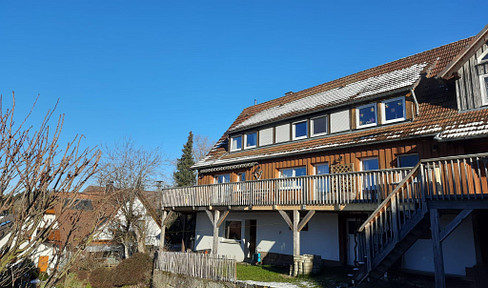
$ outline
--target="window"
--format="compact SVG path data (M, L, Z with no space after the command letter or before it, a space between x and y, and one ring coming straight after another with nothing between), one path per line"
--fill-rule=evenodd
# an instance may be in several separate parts
M229 239L240 240L241 240L241 221L226 221L225 226L225 238Z
M223 174L215 176L215 183L218 184L225 183L229 183L230 181L230 174Z
M480 56L478 59L478 64L482 64L483 63L488 62L488 50L486 51L481 55Z
M480 84L482 99L482 105L488 105L488 74L486 75L481 75L480 78Z
M328 163L323 163L325 164L319 164L315 166L315 175L318 175L329 174L329 167Z
M255 132L251 133L245 134L245 148L253 148L257 146L257 134L258 133Z
M311 136L314 136L323 135L327 133L327 116L319 116L321 117L312 118L311 121L311 128L312 126Z
M316 179L314 184L315 189L315 195L314 193L315 200L324 200L325 198L324 192L325 193L330 191L330 187L329 178L327 177L321 177ZM325 163L321 164L315 165L315 175L324 175L329 174L329 167L328 163Z
M377 170L379 169L379 165L378 158L374 157L372 158L365 158L361 160L361 170L364 171Z
M307 138L308 134L308 127L306 119L305 121L297 122L293 123L292 132L293 140L304 139L302 138Z
M280 178L297 177L302 176L306 176L306 167L294 167L296 168L281 169L280 172Z
M404 96L399 98L391 99L383 101L382 104L383 111L382 116L383 123L390 123L405 120L405 100Z
M401 155L397 156L398 166L399 167L414 167L419 161L419 155L417 154L407 154L405 155Z
M242 137L241 135L239 136L231 137L231 151L241 150L242 148Z
M244 172L240 172L242 173L238 173L238 182L241 182L246 181L246 173Z
M375 126L377 125L377 124L377 123L376 103L365 105L357 108L357 127L360 128Z

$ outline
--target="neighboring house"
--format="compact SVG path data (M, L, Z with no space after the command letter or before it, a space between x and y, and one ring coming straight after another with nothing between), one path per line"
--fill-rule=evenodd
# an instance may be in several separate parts
M115 199L117 191L112 187L89 186L82 192L76 194L75 202L71 203L73 195L69 193L58 193L61 199L60 204L53 209L45 212L44 221L57 221L46 242L41 244L33 257L34 262L39 268L41 272L48 272L55 268L57 255L65 255L69 257L70 253L80 248L94 256L111 264L124 256L124 247L114 240L114 225L123 221L119 205ZM146 229L145 238L145 245L152 247L159 247L160 226L160 217L157 209L161 202L159 193L148 191L142 191L134 201L134 206L141 217L140 221L144 221ZM152 205L147 209L142 203ZM152 219L150 215L159 216ZM86 240L92 234L92 239ZM58 250L64 250L61 254Z
M363 267L357 279L381 275L396 262L406 269L425 272L436 272L436 279L442 282L445 274L465 276L467 268L479 265L488 265L488 236L482 224L488 220L487 212L488 127L488 25L478 35L325 83L299 92L288 92L282 97L244 109L206 157L192 167L198 170L198 187L163 189L163 204L165 210L196 214L196 236L194 250L210 250L220 255L232 256L241 262L250 258L258 250L266 261L293 262L292 255L319 254L324 260Z

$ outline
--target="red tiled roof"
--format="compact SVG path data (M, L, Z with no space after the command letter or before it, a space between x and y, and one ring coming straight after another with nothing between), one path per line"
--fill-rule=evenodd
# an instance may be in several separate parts
M435 79L438 75L475 37L471 37L366 70L266 102L246 108L241 113L209 153L205 159L196 164L193 168L199 168L243 162L310 151L330 149L348 146L386 141L393 141L400 138L419 137L438 135L441 140L471 133L488 134L488 128L483 133L482 125L488 125L488 109L459 113L456 107L455 98L452 91L448 91L442 82ZM420 115L413 120L399 124L381 126L369 129L362 129L347 133L334 134L323 137L290 142L238 152L228 153L226 147L228 133L244 121L265 110L282 105L319 93L344 86L373 77L382 75L421 64L425 65L424 76L415 90L418 98ZM294 114L284 114L272 120L276 121L300 115L304 111ZM477 129L467 124L474 121L480 122Z

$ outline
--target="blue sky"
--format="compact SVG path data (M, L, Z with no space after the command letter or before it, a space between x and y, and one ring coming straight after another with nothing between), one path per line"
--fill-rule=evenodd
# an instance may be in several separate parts
M62 142L72 138L77 134L85 135L84 145L92 147L102 144L110 145L124 137L131 137L136 143L149 149L159 146L167 158L178 158L189 131L217 140L245 107L252 105L255 98L259 103L281 96L288 91L299 91L343 76L474 35L488 23L485 10L487 2L479 0L451 1L151 1L86 0L82 1L18 1L0 0L0 91L7 105L12 90L16 93L18 113L25 114L39 92L40 96L33 119L35 123L59 98L58 113L66 113Z

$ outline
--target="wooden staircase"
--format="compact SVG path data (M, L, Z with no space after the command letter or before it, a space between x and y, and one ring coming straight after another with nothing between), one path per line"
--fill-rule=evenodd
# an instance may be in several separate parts
M449 202L453 200L473 201L486 199L488 195L488 184L487 180L488 168L488 153L447 157L423 160L415 166L361 226L358 231L360 266L353 277L355 283L359 283L368 278L379 278L409 249L422 234L430 232L430 226L429 207L432 202Z

